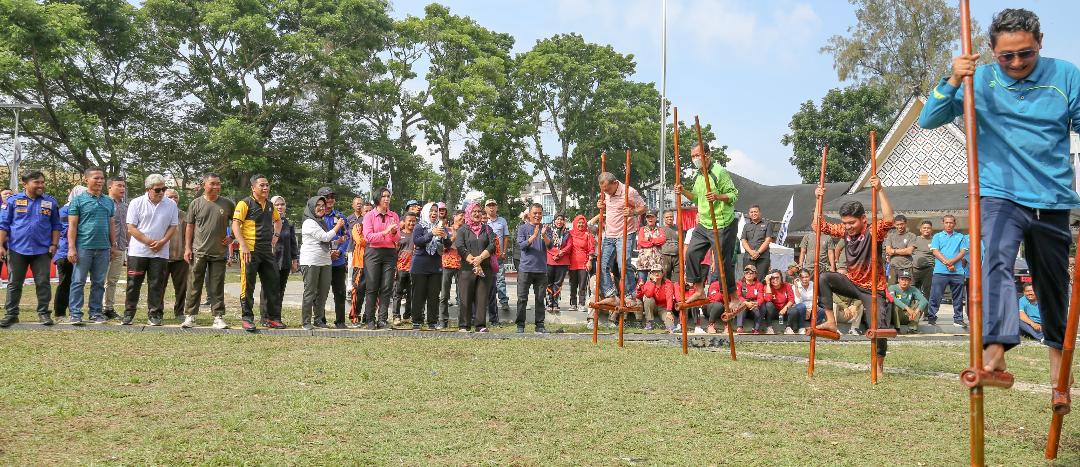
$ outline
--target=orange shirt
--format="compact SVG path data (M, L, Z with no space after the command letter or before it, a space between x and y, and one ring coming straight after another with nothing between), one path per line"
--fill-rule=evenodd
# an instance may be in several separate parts
M353 243L352 259L350 265L354 268L358 268L363 269L364 265L364 253L365 255L367 241L363 234L363 224L359 222L352 227L351 236Z

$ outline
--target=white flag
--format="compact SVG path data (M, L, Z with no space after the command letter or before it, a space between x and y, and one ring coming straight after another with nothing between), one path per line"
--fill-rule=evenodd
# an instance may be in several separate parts
M778 244L783 245L788 233L788 229L790 221L793 215L793 195L792 195L784 215L779 231L776 242Z

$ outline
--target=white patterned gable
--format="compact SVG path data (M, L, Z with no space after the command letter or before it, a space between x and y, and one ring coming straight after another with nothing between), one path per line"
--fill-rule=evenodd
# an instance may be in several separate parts
M882 141L877 151L878 175L884 186L948 185L947 184L967 183L966 152L963 133L956 124L951 122L935 129L929 130L918 127L917 120L925 101L920 97L911 99L905 106L893 126ZM859 178L849 189L849 193L854 193L868 185L870 168L868 163Z

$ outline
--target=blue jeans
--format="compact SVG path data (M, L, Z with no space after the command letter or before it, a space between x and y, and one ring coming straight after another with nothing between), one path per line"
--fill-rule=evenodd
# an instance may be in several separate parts
M103 300L105 289L105 283L110 261L110 249L91 249L77 248L78 260L74 267L71 285L69 306L72 318L81 318L84 293L85 280L89 277L91 284L90 297L88 307L90 319L95 319L103 316Z
M952 305L954 312L953 321L964 321L964 302L966 298L965 276L960 274L934 274L932 280L931 292L929 300L929 306L927 314L928 320L936 322L937 314L946 285L951 288Z
M1019 322L1019 331L1021 335L1025 335L1030 337L1036 340L1040 341L1040 343L1044 341L1044 336L1042 332L1034 329L1032 326L1021 320Z
M509 299L507 292L507 286L505 278L505 266L500 262L499 268L496 274L495 283L496 286L494 290L496 291L499 304L504 307L508 307ZM494 306L496 301L492 300L490 306ZM508 257L507 260L512 259Z
M620 268L626 263L625 286L626 294L632 294L636 285L636 276L633 266L625 260L622 238L604 238L602 243L601 266L601 294L605 297L615 296L618 292L613 273L614 266ZM636 233L627 233L625 253L629 254L636 248Z
M792 320L797 316L799 320L798 324L802 327L808 327L811 319L811 314L813 310L804 303L797 303L794 307L793 311L789 311L789 315L793 313ZM826 319L825 313L824 313L819 310L816 314L816 322L815 326L823 323ZM798 329L797 327L793 327L793 329Z

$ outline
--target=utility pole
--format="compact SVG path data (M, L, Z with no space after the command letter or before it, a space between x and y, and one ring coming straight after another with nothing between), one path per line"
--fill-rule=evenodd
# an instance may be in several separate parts
M0 108L13 109L15 117L13 134L14 152L10 165L10 171L9 188L16 192L19 185L19 164L21 161L21 145L19 139L19 127L21 112L25 110L40 109L44 106L37 104L0 103Z

